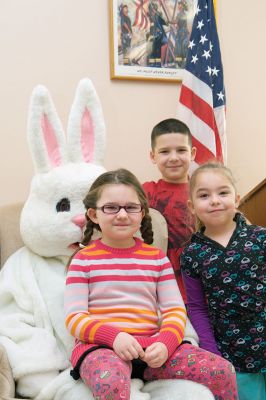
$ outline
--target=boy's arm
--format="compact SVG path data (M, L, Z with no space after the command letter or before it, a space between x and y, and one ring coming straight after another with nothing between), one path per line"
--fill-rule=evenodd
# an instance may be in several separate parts
M208 308L205 297L203 289L201 283L199 279L192 278L187 276L184 272L182 272L183 280L185 286L187 298L187 305L188 315L192 324L196 331L199 337L199 343L200 347L211 352L216 354L221 355L214 337L213 330L209 318L208 312Z

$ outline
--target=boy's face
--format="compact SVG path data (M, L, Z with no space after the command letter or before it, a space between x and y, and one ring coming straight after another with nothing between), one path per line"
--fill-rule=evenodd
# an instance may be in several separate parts
M188 136L184 134L176 133L169 133L157 136L154 148L151 152L150 155L152 162L157 165L158 168L161 173L164 180L171 183L184 183L188 182L188 173L191 161L193 161L195 157L196 153L196 148L190 146L189 143Z

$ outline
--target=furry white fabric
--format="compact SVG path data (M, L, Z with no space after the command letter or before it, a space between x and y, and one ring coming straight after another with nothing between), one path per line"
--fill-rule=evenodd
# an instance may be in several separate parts
M65 258L45 258L33 253L27 248L23 247L11 256L7 261L1 272L0 287L0 342L6 349L13 372L14 377L17 382L17 390L21 395L39 400L60 400L93 399L90 391L81 381L75 382L69 374L70 367L69 358L74 340L65 329L63 311L63 294L65 283ZM178 384L172 381L158 381L145 385L143 393L139 389L144 385L141 381L133 380L132 391L132 400L158 399L165 399L162 394L170 392L173 400L179 399L176 395L182 395L183 400L189 399L186 394L194 392L193 399L203 399L195 396L204 392L205 388L192 382L180 381ZM186 327L185 338L197 343L197 336L189 322ZM158 387L162 389L158 391Z
M206 387L200 384L184 380L157 380L159 381L150 382L145 385L142 390L145 393L149 393L151 399L154 400L215 400L210 390Z
M73 244L81 240L85 210L82 201L92 182L105 169L100 165L104 152L105 132L101 107L93 86L89 80L85 79L78 86L75 99L70 113L67 143L62 127L47 89L39 85L34 91L31 100L29 119L28 138L36 173L33 179L29 195L21 215L21 234L26 247L21 248L8 259L0 274L0 343L5 347L17 386L17 392L24 397L39 400L92 400L92 394L82 381L74 381L69 373L70 367L69 359L73 342L65 327L63 312L63 294L65 283L65 267L68 256L73 252ZM169 394L171 400L189 400L191 392L194 400L203 399L202 394L205 388L192 382L159 381L144 385L140 380L132 380L131 400L165 400ZM188 322L185 336L196 344L198 336Z

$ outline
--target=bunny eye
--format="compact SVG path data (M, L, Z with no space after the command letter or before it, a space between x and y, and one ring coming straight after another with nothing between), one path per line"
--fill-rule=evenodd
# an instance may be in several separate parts
M56 205L56 211L59 212L66 212L70 210L70 201L66 198L64 198L60 200Z

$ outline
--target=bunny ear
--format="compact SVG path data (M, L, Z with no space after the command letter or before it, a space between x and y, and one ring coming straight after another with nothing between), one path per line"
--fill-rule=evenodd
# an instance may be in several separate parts
M44 173L66 162L66 141L64 132L53 103L48 91L44 86L38 85L33 90L30 101L28 123L28 138L29 146L32 156L36 172L40 173Z
M98 164L102 165L105 151L105 139L106 141L104 119L101 104L94 87L92 83L89 79L84 79L79 82L72 107L70 113L68 125L67 143L68 151L68 160L74 162L82 162Z

